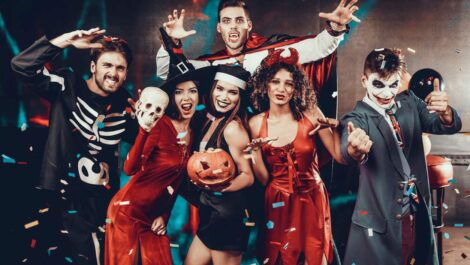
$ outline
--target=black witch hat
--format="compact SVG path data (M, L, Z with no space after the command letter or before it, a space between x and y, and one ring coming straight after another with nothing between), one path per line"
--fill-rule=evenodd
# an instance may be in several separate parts
M217 67L213 66L209 66L196 69L188 60L182 52L181 46L176 45L167 33L161 26L160 31L162 40L166 50L169 54L170 59L168 79L161 87L170 96L173 92L176 85L186 81L196 81L198 84L198 89L200 94L208 92L212 84Z

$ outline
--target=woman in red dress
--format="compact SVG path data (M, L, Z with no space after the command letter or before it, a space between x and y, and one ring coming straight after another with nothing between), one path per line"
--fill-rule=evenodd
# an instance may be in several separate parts
M186 164L191 152L191 145L194 133L190 125L193 116L203 87L202 79L205 75L210 80L211 68L187 72L168 81L162 88L169 94L170 102L165 114L156 124L153 128L143 128L142 124L134 144L129 153L124 165L124 172L128 175L133 175L130 181L113 197L108 208L106 232L105 259L105 264L109 265L126 264L161 265L172 264L169 239L166 235L166 225L178 191L183 180L186 176Z
M249 125L253 140L248 149L252 151L254 172L259 181L266 186L265 195L265 264L298 264L323 265L333 262L333 246L328 198L326 189L320 177L315 139L312 135L317 129L318 137L335 159L339 157L339 146L335 146L332 130L328 128L328 121L316 105L315 92L309 85L303 73L296 64L297 50L291 49L289 58L280 57L282 50L278 50L264 60L253 76L251 82L254 88L252 98L254 107L262 112L251 119Z

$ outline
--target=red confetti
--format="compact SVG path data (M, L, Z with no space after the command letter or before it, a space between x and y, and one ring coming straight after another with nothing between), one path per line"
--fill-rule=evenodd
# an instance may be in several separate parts
M108 113L111 107L111 104L110 104L108 105L107 105L106 110Z
M367 215L368 213L368 211L360 211L359 213L362 215Z
M25 161L18 161L17 164L22 165L26 165L29 163Z
M107 183L104 187L108 190L112 189L110 188L112 187L108 184Z
M32 239L31 242L31 248L35 248L37 242L36 239Z

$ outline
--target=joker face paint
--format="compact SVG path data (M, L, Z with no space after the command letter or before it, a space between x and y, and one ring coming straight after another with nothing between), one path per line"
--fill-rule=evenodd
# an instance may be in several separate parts
M363 75L361 79L363 87L367 89L367 94L370 99L380 107L386 109L391 107L394 103L394 99L398 92L400 85L400 74L396 73L387 78L382 78L376 73L372 73L367 76Z

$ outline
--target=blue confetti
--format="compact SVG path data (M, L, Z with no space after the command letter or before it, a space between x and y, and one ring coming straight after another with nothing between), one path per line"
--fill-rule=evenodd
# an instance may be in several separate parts
M282 201L280 202L276 202L272 204L273 209L274 208L277 208L285 206L284 202Z
M454 227L464 227L464 224L460 223L456 223L455 225L454 223Z
M77 159L80 158L81 154L80 156L80 153L77 153L76 157Z
M204 104L200 104L198 105L197 105L195 109L197 110L195 111L200 111L205 109L206 108Z
M222 194L222 192L213 192L213 194L217 196L221 196Z
M448 209L448 205L445 203L443 203L443 205L444 209Z
M445 239L449 239L450 237L450 236L447 232L445 233L444 234Z
M78 212L75 210L69 210L68 213L71 214L75 214Z
M274 221L273 223L270 219L266 224L266 227L269 229L273 229L274 227Z
M16 163L16 160L4 154L2 154L3 163Z
M458 181L455 179L452 179L448 180L448 183L455 183Z
M69 257L65 257L65 260L70 263L73 263L73 260Z
M249 113L254 113L253 109L249 106L248 105L247 109Z
M102 122L98 122L98 128L103 129L104 127L104 123Z
M69 172L68 175L70 177L75 177L75 173L71 172Z
M413 186L410 186L407 191L406 194L406 196L410 196L410 194L411 194L413 190Z

